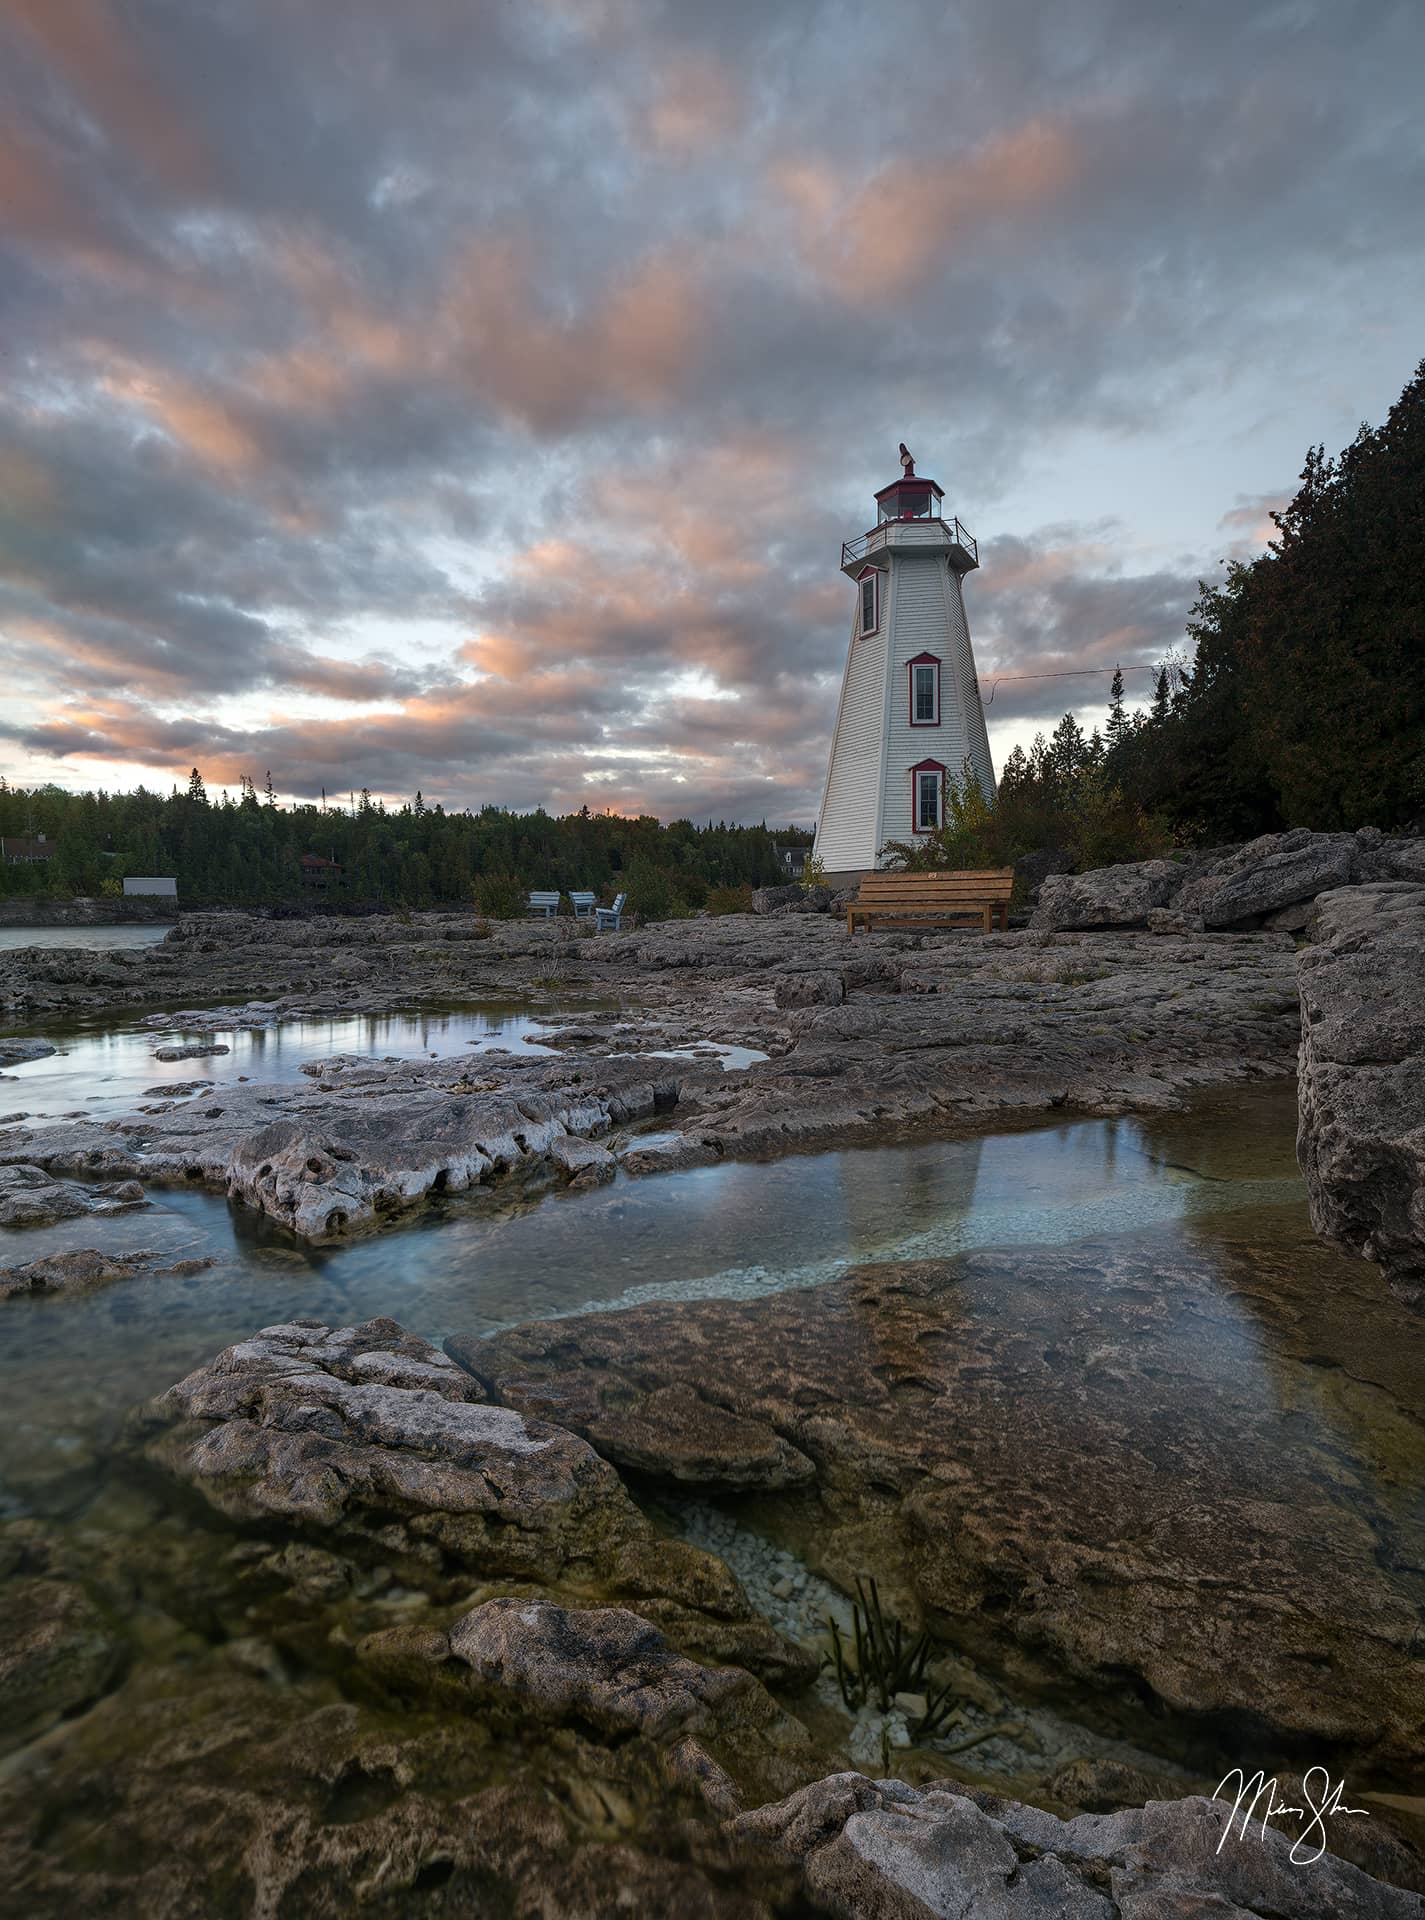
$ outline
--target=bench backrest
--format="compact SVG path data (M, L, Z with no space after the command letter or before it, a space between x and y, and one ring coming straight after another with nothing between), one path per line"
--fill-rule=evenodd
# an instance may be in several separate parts
M859 886L858 905L911 905L948 909L963 905L968 907L989 902L1009 902L1013 888L1014 874L1012 867L994 870L927 872L876 872L863 877Z
M532 890L529 895L529 904L530 908L557 907L560 896L558 890L546 891L540 891Z
M620 913L624 906L626 898L626 893L620 892L616 897L610 908L600 910L607 912Z
M596 897L594 891L571 891L570 896L571 901L577 906L592 905Z

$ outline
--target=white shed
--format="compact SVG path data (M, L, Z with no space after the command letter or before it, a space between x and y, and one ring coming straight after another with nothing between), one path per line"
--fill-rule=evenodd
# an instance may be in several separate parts
M124 897L141 896L156 896L176 899L177 891L176 878L156 877L127 877L122 881Z

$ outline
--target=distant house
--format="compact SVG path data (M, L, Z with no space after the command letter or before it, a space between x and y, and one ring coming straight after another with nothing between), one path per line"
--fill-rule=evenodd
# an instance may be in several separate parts
M44 836L23 835L0 838L0 850L6 864L14 865L46 862L56 857L58 843Z
M176 899L177 891L176 878L147 876L143 877L124 877L122 884L124 897L153 896Z
M334 860L312 853L305 853L300 858L301 885L306 888L326 889L340 884L343 877L343 866Z
M806 862L810 849L803 845L788 846L777 844L775 851L790 880L801 881L804 876Z

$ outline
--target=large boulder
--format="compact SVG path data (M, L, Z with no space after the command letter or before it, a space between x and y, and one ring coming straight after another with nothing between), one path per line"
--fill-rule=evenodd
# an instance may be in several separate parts
M801 901L803 897L803 889L798 883L763 887L754 890L752 898L752 909L754 913L763 915L773 913L779 909Z
M1038 904L1029 923L1033 929L1064 930L1142 926L1151 910L1169 905L1184 882L1185 868L1168 860L1153 861L1098 869L1081 874L1052 873L1042 880Z
M1323 1236L1379 1264L1397 1291L1413 1304L1425 1306L1425 955L1425 886L1386 883L1329 893L1316 902L1316 943L1302 952L1299 969L1302 1022L1299 1062L1299 1158L1307 1183L1313 1221Z
M1243 1833L1230 1801L1192 1797L1064 1821L1035 1807L943 1782L920 1791L895 1780L847 1774L830 1777L731 1822L733 1834L763 1839L779 1855L801 1861L813 1911L855 1920L1090 1920L1250 1920L1253 1915L1296 1920L1419 1920L1425 1908L1417 1894L1381 1883L1311 1843L1295 1847L1285 1834L1260 1824Z
M1200 916L1210 929L1240 924L1314 898L1321 892L1350 884L1359 874L1359 854L1354 834L1319 834L1302 829L1258 838L1187 881L1174 901L1179 911Z

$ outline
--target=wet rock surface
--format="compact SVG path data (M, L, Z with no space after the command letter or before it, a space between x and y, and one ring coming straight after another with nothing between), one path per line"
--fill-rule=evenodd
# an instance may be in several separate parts
M1062 1915L1064 1920L1169 1920L1169 1916L1259 1916L1269 1920L1415 1920L1425 1909L1417 1894L1382 1884L1329 1854L1309 1865L1292 1862L1290 1841L1273 1831L1244 1840L1226 1837L1231 1805L1200 1798L1158 1802L1106 1816L1087 1814L1068 1821L1019 1803L947 1787L919 1791L900 1782L849 1774L823 1779L777 1804L743 1815L731 1825L736 1835L765 1840L781 1855L801 1862L815 1909L853 1920L919 1920Z
M395 1568L406 1582L444 1598L466 1593L477 1576L526 1580L578 1594L592 1590L620 1595L715 1658L735 1658L756 1671L806 1678L810 1660L754 1615L729 1572L709 1555L660 1538L630 1499L615 1470L575 1433L489 1402L477 1382L435 1347L386 1319L339 1330L307 1322L270 1328L215 1358L133 1417L130 1437L142 1460L230 1523L289 1534L361 1562Z
M0 1267L0 1299L29 1295L89 1293L144 1273L179 1275L194 1273L215 1264L210 1256L169 1263L148 1249L118 1254L90 1248L49 1254L23 1264Z
M1316 942L1301 955L1300 986L1304 1018L1299 1060L1299 1158L1307 1183L1313 1222L1326 1238L1379 1264L1399 1294L1417 1306L1425 1306L1425 958L1425 887L1399 883L1327 893L1317 902L1313 923Z
M0 1226L15 1227L43 1225L87 1215L106 1215L129 1211L148 1204L141 1185L133 1178L90 1185L56 1179L42 1167L19 1160L0 1165Z
M715 1492L800 1483L806 1560L848 1592L857 1574L874 1571L915 1619L1030 1697L1090 1696L1105 1730L1174 1732L1206 1765L1231 1762L1245 1738L1281 1755L1315 1747L1388 1778L1420 1768L1425 1669L1420 1632L1425 1550L1420 1528L1367 1486L1383 1458L1407 1508L1425 1456L1415 1323L1363 1272L1358 1292L1341 1294L1338 1262L1295 1231L1268 1250L1246 1243L1200 1260L1171 1236L1043 1249L972 1253L951 1261L864 1268L809 1295L643 1307L534 1326L451 1347L504 1402L582 1433L613 1462L676 1480ZM1323 1411L1276 1401L1271 1366L1273 1351L1342 1355ZM1308 1277L1313 1259L1339 1278L1315 1299Z
M57 1049L53 1044L42 1040L0 1036L0 1068L54 1055Z
M919 1131L952 1130L1050 1110L1110 1113L1175 1105L1192 1088L1284 1076L1293 1070L1299 1033L1293 943L1287 934L881 932L852 941L829 915L774 913L665 923L622 936L578 937L551 924L502 926L487 942L468 938L469 922L423 916L425 927L264 922L238 915L185 920L180 941L142 951L143 990L178 992L156 955L182 955L181 981L212 968L211 991L302 970L306 988L221 1010L221 1019L272 1022L297 1014L375 1008L476 989L538 999L549 994L623 1002L557 1034L552 1052L400 1061L341 1056L310 1065L306 1086L227 1083L184 1099L181 1088L110 1119L20 1126L0 1137L0 1158L71 1171L217 1186L307 1238L326 1239L376 1225L433 1195L488 1180L545 1173L594 1183L610 1166L572 1146L668 1116L668 1136L648 1148L631 1139L621 1164L639 1173ZM750 1045L771 1057L726 1073L708 1044ZM26 992L45 986L24 954ZM311 989L325 970L347 984Z

